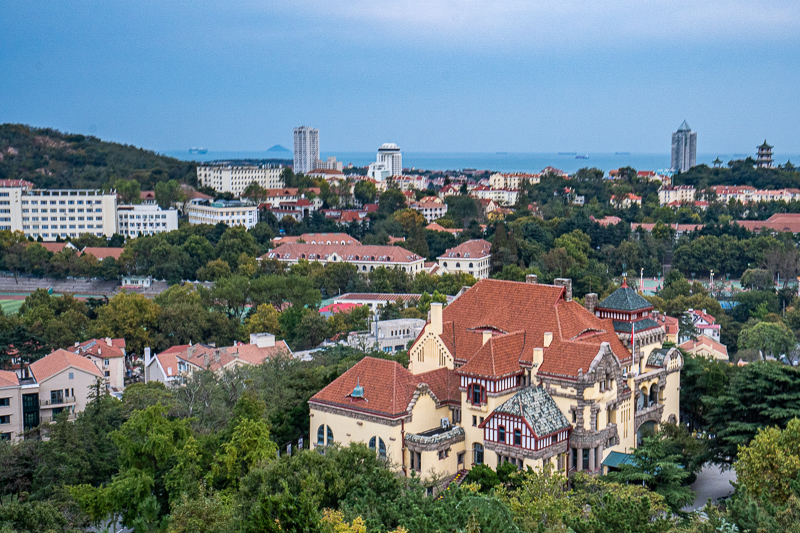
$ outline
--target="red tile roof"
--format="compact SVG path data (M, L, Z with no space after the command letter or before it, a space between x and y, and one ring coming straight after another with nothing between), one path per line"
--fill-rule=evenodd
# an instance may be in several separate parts
M41 383L43 381L71 367L78 369L97 376L103 379L103 375L97 367L91 360L63 349L59 349L44 357L32 363L29 368L36 380Z
M87 254L91 255L95 257L99 260L102 260L108 257L111 257L118 260L123 252L124 252L124 248L120 247L85 247L82 252L83 254Z
M524 357L523 350L525 342L525 331L519 331L490 338L466 364L457 370L458 374L482 377L496 378L507 377L524 372L518 362Z
M15 188L19 187L29 189L34 187L33 183L25 180L13 179L5 179L0 181L0 187L7 188Z
M364 300L383 301L387 301L394 302L398 300L405 301L403 302L420 300L421 294L393 293L345 293L347 294L335 297L336 302L340 302L344 300L351 300L360 301Z
M800 214L794 213L779 213L772 216L765 221L752 221L744 220L736 221L737 224L751 231L757 232L764 228L777 232L781 232L800 233Z
M447 403L457 405L461 405L460 379L454 370L445 368L440 368L435 370L420 374L416 376L420 383L426 383L429 387L440 403Z
M348 312L356 308L361 307L361 305L353 303L334 303L321 308L320 307L319 313L333 313Z
M518 361L525 365L531 364L534 347L544 347L544 333L553 332L552 344L544 350L544 361L538 373L570 377L577 377L579 369L586 372L603 343L607 343L619 359L624 362L630 359L630 354L614 332L612 321L598 318L574 301L566 301L564 287L484 279L456 299L443 310L443 332L441 339L458 362L467 363L483 348L481 330L492 329L499 334L524 332L524 343Z
M447 259L462 258L466 259L483 258L490 255L491 245L488 241L481 239L477 239L467 241L453 248L447 249L440 259Z
M55 254L61 252L65 248L68 243L60 242L40 242L36 243L43 247L47 250Z
M0 370L0 388L11 387L19 385L18 378L15 372L8 371L4 371Z
M111 358L124 357L125 353L121 348L125 346L124 339L114 339L109 346L105 339L90 339L76 346L68 348L68 351L80 355L90 355L103 358ZM113 341L121 341L121 343Z
M360 244L360 241L344 233L305 233L298 236L286 236L277 238L272 241L277 245L288 243L295 243L301 240L308 244Z
M442 232L447 232L452 233L456 235L464 231L461 229L446 228L435 222L428 224L425 228L426 230Z
M704 346L712 349L717 352L727 356L728 354L726 346L704 335L699 335L696 340L688 340L678 346L679 348L685 351L693 353L700 347Z
M358 245L329 245L297 243L288 243L281 245L264 255L261 259L281 259L288 260L307 259L311 261L328 258L335 253L345 261L370 261L377 262L410 263L423 259L416 254L398 246Z

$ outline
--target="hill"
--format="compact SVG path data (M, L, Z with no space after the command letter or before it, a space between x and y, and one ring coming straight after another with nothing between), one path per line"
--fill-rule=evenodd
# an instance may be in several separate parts
M275 152L279 152L283 153L284 152L288 154L289 154L293 153L288 149L279 144L276 144L268 149L267 152L270 153Z
M65 133L52 129L35 128L19 124L1 124L0 129L0 179L25 179L42 188L102 188L117 179L136 179L140 184L142 190L153 189L156 183L173 179L192 184L196 183L196 164L160 155L154 152L128 145L103 141L93 136Z

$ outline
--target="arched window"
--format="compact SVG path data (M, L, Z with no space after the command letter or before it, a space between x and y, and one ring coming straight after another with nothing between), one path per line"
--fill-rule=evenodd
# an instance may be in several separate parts
M378 440L378 454L380 458L386 458L386 446L384 441L380 438Z
M456 268L460 268L460 262L457 262L456 264Z
M472 269L473 267L473 263L469 263L469 268Z
M332 430L329 425L328 427L327 425L327 444L329 445L333 444L334 438L334 436Z
M498 441L502 443L506 443L506 432L505 427L501 425L501 426L498 427Z
M317 445L324 445L324 439L325 427L324 425L320 425L317 432Z
M479 405L486 402L486 391L484 387L478 384L474 383L469 385L468 391L468 397L471 403L475 405Z
M473 463L477 465L483 464L484 460L484 449L482 444L476 443L474 446L474 452Z
M373 451L375 451L376 447L376 437L372 437L369 442L369 449Z
M514 432L514 445L521 446L522 442L521 435L521 430L519 429L515 429Z

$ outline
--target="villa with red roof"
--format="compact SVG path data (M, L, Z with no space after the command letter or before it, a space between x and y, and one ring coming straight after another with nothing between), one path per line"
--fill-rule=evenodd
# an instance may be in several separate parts
M266 254L259 259L272 259L292 265L305 260L324 264L342 262L354 264L359 272L366 273L381 267L399 269L413 276L424 270L424 258L399 246L363 245L341 245L294 243L287 243L281 245Z
M625 286L598 304L596 294L587 295L586 308L572 299L571 279L557 279L554 285L538 284L534 275L525 283L483 279L445 307L433 302L429 320L409 350L409 368L392 361L366 357L309 400L312 447L323 447L333 443L363 442L406 474L450 476L479 464L496 467L505 462L541 470L546 464L568 475L579 470L598 475L611 452L626 453L637 446L642 429L655 429L665 421L677 422L679 407L679 383L682 360L679 350L661 348L664 330L649 324L651 311Z
M77 343L67 351L86 357L92 361L103 374L107 389L116 392L122 392L125 387L124 381L125 373L125 339L113 339L108 337L101 339L91 339L81 343Z
M707 336L717 342L720 342L721 336L721 328L719 324L716 324L716 318L713 316L707 313L705 309L701 310L697 309L689 309L686 313L691 319L695 329L699 335ZM686 339L681 339L682 341Z
M455 247L446 250L443 255L438 258L438 262L440 269L444 269L444 272L455 273L467 273L478 279L488 278L490 274L491 264L491 243L482 239L476 239L467 241Z

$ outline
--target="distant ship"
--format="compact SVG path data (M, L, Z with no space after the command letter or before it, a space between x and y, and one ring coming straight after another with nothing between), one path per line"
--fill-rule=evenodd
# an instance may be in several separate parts
M189 149L189 153L196 154L206 154L209 150L206 148L197 147L193 147Z
M624 155L625 156L630 155L630 152L615 152L615 155L620 156L620 155Z
M576 154L575 159L589 159L589 155L587 154L585 155L577 155Z
M577 152L558 152L558 154L556 155L563 156L561 155L569 156L573 156L577 155Z
M496 155L506 155L509 153L507 152L496 152Z

